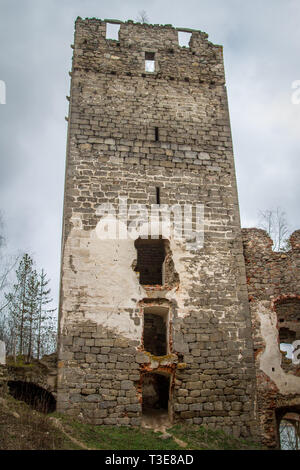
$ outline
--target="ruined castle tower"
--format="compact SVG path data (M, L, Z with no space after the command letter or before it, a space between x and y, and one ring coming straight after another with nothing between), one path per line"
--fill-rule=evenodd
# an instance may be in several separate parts
M241 234L234 164L222 53L222 47L209 42L205 33L191 29L189 47L180 47L177 33L187 30L166 26L139 24L77 18L76 25L71 85L63 225L59 347L58 410L76 416L81 415L86 421L96 424L120 424L139 425L142 418L167 413L172 421L184 420L196 424L207 424L243 436L255 435L255 373L249 308ZM178 238L173 223L169 233L159 225L155 237L129 237L119 235L136 217L137 203L149 210L152 205L173 209L177 217L184 205L191 209L193 216L188 237ZM107 23L120 24L118 40L107 39ZM104 226L115 234L115 219L105 218L105 209L121 221L116 230L118 236L103 236ZM202 226L196 223L202 213Z

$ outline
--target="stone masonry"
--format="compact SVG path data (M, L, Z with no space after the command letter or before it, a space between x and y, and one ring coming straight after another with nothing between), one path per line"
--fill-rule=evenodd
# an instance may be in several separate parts
M290 238L290 250L286 252L272 252L272 246L273 242L264 230L254 229L243 229L244 251L249 299L252 321L257 382L257 411L259 419L261 439L264 445L273 448L279 448L279 438L278 427L281 419L286 413L293 412L300 414L300 363L296 363L286 357L286 353L280 350L280 343L290 344L300 339L300 230L295 231ZM300 361L300 348L297 353Z
M119 40L106 39L107 21L77 18L76 22L71 84L63 224L57 405L58 411L79 417L90 423L113 425L140 425L143 414L143 405L166 407L171 420L208 425L239 436L257 436L256 393L256 373L235 174L222 52L222 47L209 42L204 32L192 30L189 47L179 47L178 29L171 26L147 25L120 22ZM157 244L159 256L148 256L156 245L131 239L100 239L98 229L104 217L98 207L107 203L117 211L122 199L127 198L127 204L166 205L202 204L204 208L204 244L202 248L191 249L186 242L175 239L173 230L168 236L158 232ZM144 315L148 315L147 325L166 324L167 355L154 355L144 347ZM154 70L148 72L144 62L150 58L154 64ZM150 284L142 284L139 272L141 262L144 277ZM146 263L156 260L154 270ZM159 315L162 320L153 321L152 315Z

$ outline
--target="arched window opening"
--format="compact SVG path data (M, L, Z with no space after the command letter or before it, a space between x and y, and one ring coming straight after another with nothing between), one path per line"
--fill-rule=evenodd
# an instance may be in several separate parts
M300 450L300 405L295 407L289 407L276 410L276 418L278 427L279 443L281 450Z

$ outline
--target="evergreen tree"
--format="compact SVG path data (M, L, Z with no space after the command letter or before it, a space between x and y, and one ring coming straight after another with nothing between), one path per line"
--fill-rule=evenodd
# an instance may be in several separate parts
M29 362L33 355L33 349L35 332L36 328L35 328L38 315L38 303L39 283L38 276L35 270L33 270L30 275L28 283L27 297L28 309L27 308L26 325L27 335L26 335L28 343L27 350L27 361Z
M46 274L43 269L42 270L39 276L38 304L38 310L37 333L37 358L40 359L42 350L42 340L44 331L50 335L53 329L53 325L51 324L52 316L56 309L47 309L46 306L52 302L52 298L48 297L50 296L51 289L47 287L50 281L46 279Z
M20 355L24 353L24 346L25 324L28 311L28 288L30 277L32 274L33 261L28 254L24 254L16 271L17 282L13 287L13 292L5 295L8 305L9 317L13 320L13 324L18 338L19 338L19 345L18 352Z
M44 270L38 273L33 268L33 260L28 254L24 254L16 271L16 281L11 292L5 294L6 304L5 326L3 321L0 326L0 332L3 337L6 337L7 350L16 357L17 354L22 355L26 355L28 363L34 357L40 358L43 354L52 352L56 345L56 319L53 314L57 309L46 308L53 301L50 295L49 280Z

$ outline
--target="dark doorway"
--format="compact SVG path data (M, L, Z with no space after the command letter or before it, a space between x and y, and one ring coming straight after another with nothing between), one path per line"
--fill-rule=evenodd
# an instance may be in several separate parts
M144 375L143 381L142 392L142 405L143 413L151 412L151 410L156 410L167 411L168 409L169 396L170 380L169 376L157 373L150 373Z

